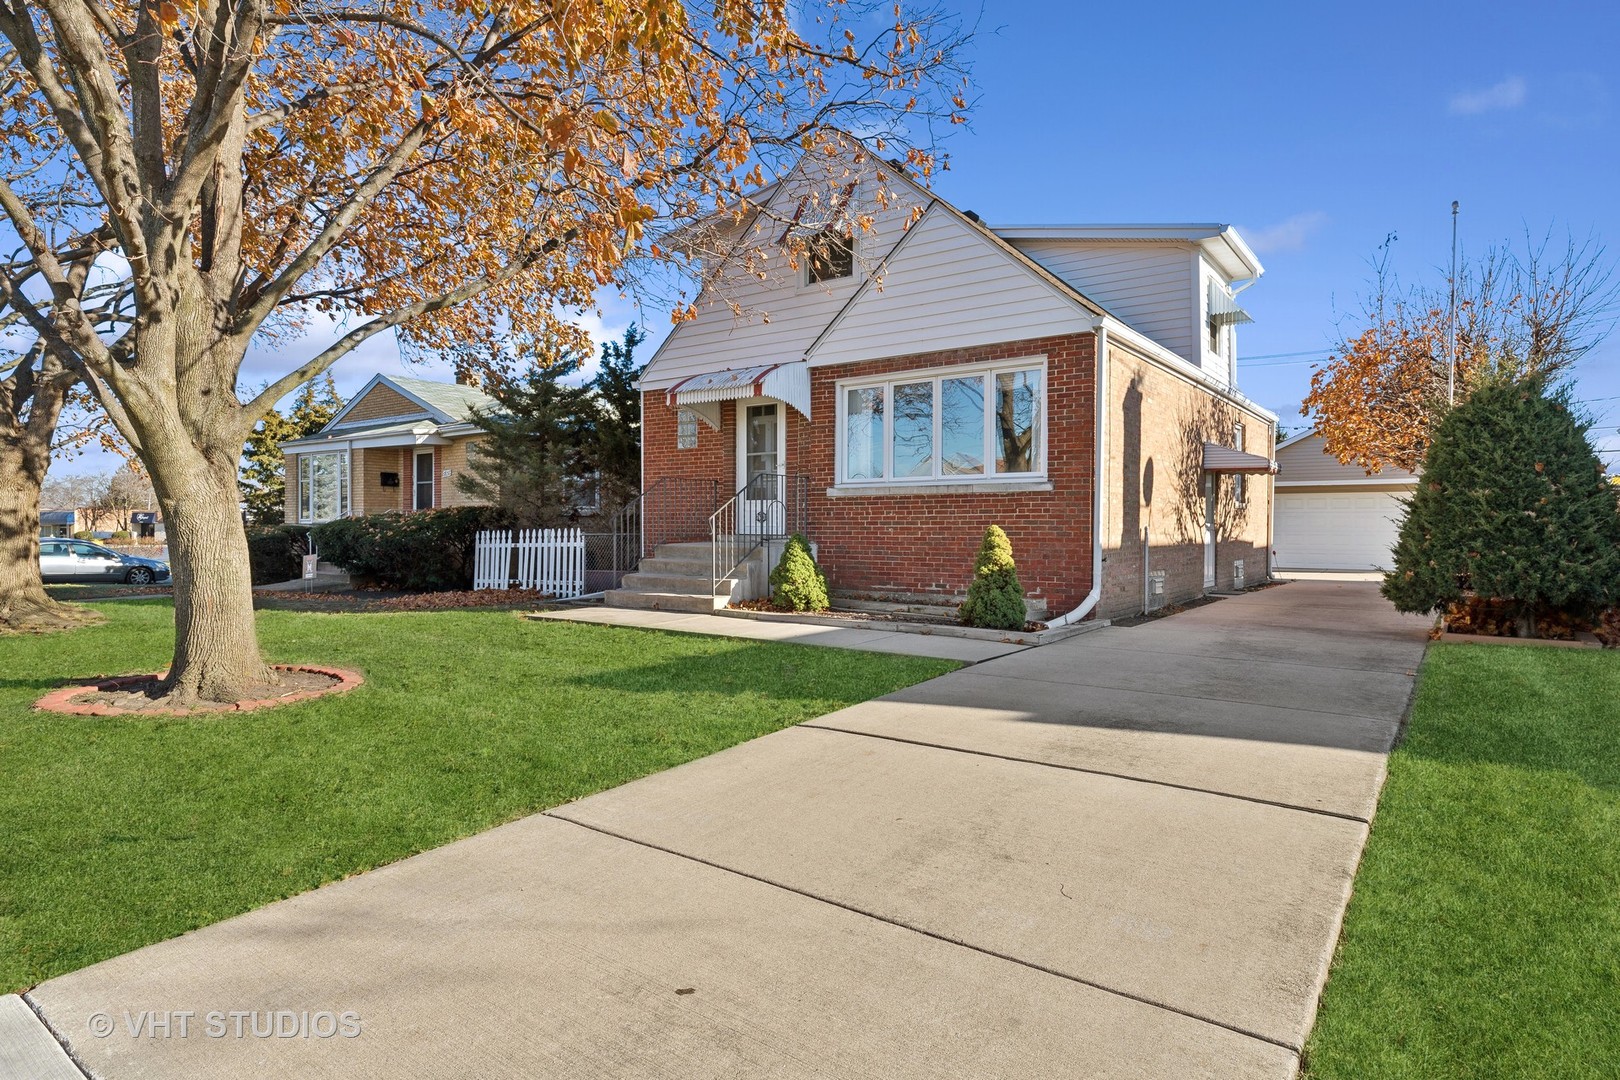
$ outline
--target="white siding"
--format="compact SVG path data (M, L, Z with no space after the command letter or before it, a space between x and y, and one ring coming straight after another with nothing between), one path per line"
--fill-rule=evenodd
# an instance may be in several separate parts
M1362 468L1354 464L1345 465L1324 451L1322 437L1313 434L1277 451L1276 456L1279 466L1278 481L1289 483L1315 482L1340 483L1415 479L1414 474L1392 466L1385 468L1370 478Z
M1197 314L1189 309L1196 299L1192 270L1191 245L1178 243L1117 243L1069 240L1051 241L1016 241L1017 248L1130 326L1193 363L1198 363L1198 344L1190 329Z
M890 180L901 196L884 209L871 204L871 181L858 186L854 197L859 208L874 215L873 229L856 233L856 272L851 278L810 286L802 285L804 269L790 269L786 255L774 251L764 263L765 279L732 270L713 289L706 289L695 318L676 327L656 354L641 380L645 389L665 388L686 377L708 371L798 360L860 285L865 273L898 243L920 198L904 181ZM790 219L806 185L789 182L777 190L770 205L778 216ZM744 245L770 247L785 227L778 221L769 226L756 225ZM741 316L734 314L728 300L742 308Z
M816 366L981 345L1090 330L1091 314L994 242L941 207L936 207L917 223L889 263L881 285L871 285L816 346L809 363Z

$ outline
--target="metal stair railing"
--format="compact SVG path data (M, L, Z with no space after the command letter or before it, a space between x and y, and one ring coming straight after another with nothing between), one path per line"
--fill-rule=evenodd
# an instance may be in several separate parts
M703 541L705 525L719 500L719 480L663 476L609 517L607 530L587 536L587 587L592 593L620 587L625 576L636 571L641 561L654 552L661 543Z
M717 592L721 582L725 580L768 540L785 538L795 533L808 534L809 476L761 473L713 512L709 520L712 555L712 586Z

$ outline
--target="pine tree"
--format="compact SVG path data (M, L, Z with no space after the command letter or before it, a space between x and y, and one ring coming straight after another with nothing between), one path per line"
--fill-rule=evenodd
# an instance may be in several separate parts
M1022 630L1027 620L1023 589L1018 579L1009 538L999 526L991 525L986 529L975 564L974 576L959 612L962 621L966 625L993 629Z
M604 512L617 509L634 496L640 485L641 397L635 385L642 366L634 358L635 347L645 340L646 334L632 323L619 341L602 344L600 365L591 382L591 434L585 449L589 467L597 476L599 502Z
M781 559L771 573L772 602L776 607L796 611L821 611L830 607L826 577L816 562L806 536L795 532L787 541Z
M300 386L287 415L275 410L267 414L253 430L244 447L238 481L249 522L260 525L280 524L285 520L285 493L284 456L279 446L283 442L312 435L326 425L343 408L344 402L337 392L333 378L329 373Z
M1588 425L1572 414L1567 393L1549 391L1544 381L1534 377L1520 381L1493 381L1478 388L1437 426L1424 461L1421 482L1409 501L1394 552L1394 564L1381 589L1400 611L1432 613L1471 596L1501 600L1523 636L1534 636L1536 618L1559 610L1583 617L1620 598L1620 503L1587 436Z
M471 418L483 435L469 455L469 468L457 477L458 488L475 500L497 506L519 527L557 527L576 520L581 504L589 499L584 484L591 470L586 448L591 435L591 388L564 381L578 372L584 358L565 348L543 362L532 363L522 376L491 388L500 408Z

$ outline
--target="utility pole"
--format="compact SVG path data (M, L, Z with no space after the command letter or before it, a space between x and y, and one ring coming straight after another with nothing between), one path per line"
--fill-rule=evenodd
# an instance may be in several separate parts
M1450 281L1450 295L1448 319L1448 405L1455 406L1456 363L1457 275L1458 225L1459 202L1454 200L1451 205L1452 225L1452 239Z

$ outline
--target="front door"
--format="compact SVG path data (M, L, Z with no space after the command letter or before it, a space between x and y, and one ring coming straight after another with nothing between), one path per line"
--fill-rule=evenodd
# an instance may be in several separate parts
M786 518L783 496L786 467L785 419L781 402L757 400L738 402L738 445L737 450L739 503L738 508L738 531L745 534L776 536L784 534Z
M1206 473L1203 481L1204 495L1204 588L1213 589L1216 583L1216 546L1215 542L1216 514L1216 488L1214 475Z

